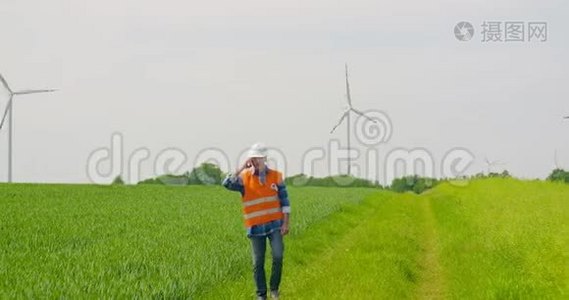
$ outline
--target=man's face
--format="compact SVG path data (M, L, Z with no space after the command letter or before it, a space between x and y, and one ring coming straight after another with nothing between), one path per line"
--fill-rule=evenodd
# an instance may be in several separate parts
M251 158L252 165L257 169L264 168L265 164L265 158L259 157L255 157Z

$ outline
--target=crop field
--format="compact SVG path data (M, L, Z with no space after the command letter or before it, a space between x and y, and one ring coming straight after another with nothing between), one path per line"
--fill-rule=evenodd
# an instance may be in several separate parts
M290 235L285 237L285 255L281 295L283 299L502 299L569 298L569 185L509 179L486 179L469 182L466 186L443 184L421 195L393 193L376 189L359 188L289 187L292 209ZM188 187L3 184L0 188L0 298L100 298L252 299L254 290L251 269L251 253L242 223L238 193L229 192L221 187L193 186ZM266 269L270 272L270 256Z

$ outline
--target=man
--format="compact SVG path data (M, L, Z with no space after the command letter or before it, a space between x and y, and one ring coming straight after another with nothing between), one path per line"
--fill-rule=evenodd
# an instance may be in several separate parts
M247 236L250 240L252 249L254 279L256 286L257 299L267 299L267 288L264 264L267 239L270 241L272 257L272 269L269 286L271 298L278 299L279 295L279 287L281 279L284 249L283 236L289 233L289 222L290 206L287 191L281 174L278 170L270 169L266 166L267 148L263 145L258 143L249 148L247 161L234 173L229 174L222 183L227 189L240 192L242 197L243 211Z

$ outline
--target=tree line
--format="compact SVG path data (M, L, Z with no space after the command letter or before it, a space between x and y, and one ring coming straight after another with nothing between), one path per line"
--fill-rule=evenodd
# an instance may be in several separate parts
M299 174L285 178L285 185L300 187L305 186L328 187L366 187L391 190L398 193L411 192L419 194L434 187L442 182L459 179L462 180L467 180L487 178L509 178L513 176L506 170L500 173L496 173L492 172L487 174L481 173L470 176L463 176L459 178L446 178L440 179L413 175L396 178L387 186L383 186L377 181L373 181L348 175L339 175L323 177L316 177ZM218 185L228 175L220 169L217 165L210 163L204 163L197 167L180 175L167 174L141 181L136 184L142 185L151 184L160 185ZM552 171L546 180L554 182L560 182L569 183L569 172L559 168ZM112 184L117 185L125 184L122 178L119 174L115 179Z

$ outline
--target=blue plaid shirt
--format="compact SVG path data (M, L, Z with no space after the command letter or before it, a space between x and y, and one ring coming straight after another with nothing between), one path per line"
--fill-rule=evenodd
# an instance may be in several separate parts
M258 236L264 236L269 234L276 230L280 230L284 220L276 220L246 228L247 237ZM230 172L221 184L226 188L233 191L239 191L243 196L244 192L244 187L241 178ZM277 184L278 192L278 196L280 200L281 208L283 213L290 213L290 203L288 197L288 193L284 182ZM267 166L262 173L255 169L254 175L259 177L259 180L264 183L266 179L266 173L271 171Z

